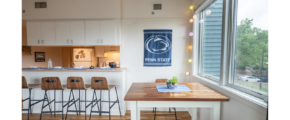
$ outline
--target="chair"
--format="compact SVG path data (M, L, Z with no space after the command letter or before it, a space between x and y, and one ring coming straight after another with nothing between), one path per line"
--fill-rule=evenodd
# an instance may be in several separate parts
M77 109L75 102L77 102L73 99L74 100L70 100L68 101L72 101L74 102L70 105L69 104L69 102L64 105L63 104L64 103L63 98L63 92L67 87L66 85L62 85L60 80L59 77L43 77L41 83L41 89L44 90L45 90L44 99L43 98L43 103L40 116L40 120L41 120L42 116L42 113L49 113L49 111L43 111L44 108L48 106L53 102L54 102L54 111L50 111L51 113L53 112L55 117L55 113L58 112L62 112L62 120L63 118L63 108L68 105L69 106L70 106L74 103L77 111ZM45 100L49 101L48 100L47 91L49 90L54 90L54 99L46 104L45 106L44 104ZM56 90L61 90L62 92L62 101L57 101L55 100L56 96ZM62 103L62 109L61 111L55 111L55 104L57 103ZM79 114L76 111L77 115Z
M22 89L29 89L29 97L21 101L24 102L24 101L28 100L28 109L22 109L23 112L24 111L28 111L28 120L29 120L30 112L31 110L31 106L32 106L36 104L41 102L42 101L44 100L31 100L31 93L32 89L42 86L39 84L27 84L27 81L25 76L22 76ZM32 104L31 103L31 101L38 101ZM22 108L23 108L23 103L22 104Z
M75 101L79 101L79 110L77 111L78 110L74 111L70 110L69 109L70 106L67 107L67 111L65 120L66 118L67 120L67 113L70 112L79 112L80 115L82 113L80 112L85 112L85 120L86 120L86 108L88 107L92 104L90 104L87 106L86 102L87 103L88 102L93 102L91 101L87 101L86 98L87 93L86 95L86 93L87 89L91 87L91 85L87 84L85 86L84 81L82 77L68 77L67 80L67 88L70 89L71 89L69 97L69 102L68 104L73 101L70 101L71 94L73 95L73 99L74 99L74 95L73 90L79 90L79 98ZM85 100L83 101L80 100L80 90L85 90ZM80 106L81 102L85 102L85 109L84 111L81 111L81 107ZM98 99L96 97L96 99L94 101Z
M166 83L167 79L157 79L156 78L155 83ZM160 114L157 116L167 115L175 115L176 120L177 120L176 110L177 109L173 107L173 108L175 112L175 114ZM157 115L156 114L156 107L153 108L153 114L155 112L154 116L154 120L155 120L155 119ZM169 108L169 112L171 112L170 106Z
M92 104L91 109L90 118L91 120L91 116L92 112L96 113L100 113L98 114L101 115L101 113L109 113L109 120L111 120L111 109L117 102L119 106L119 112L121 117L121 115L120 106L117 92L116 85L108 85L107 79L104 77L92 77L91 82L91 89L94 89ZM100 111L93 111L92 109L95 105L93 105L94 101L94 97L96 92L96 90L100 90L100 100L97 101L96 102L97 105L98 101L100 102L100 109L97 109ZM117 99L116 101L111 101L110 100L110 90L114 89L115 88ZM101 101L102 97L101 98L102 94L102 90L108 90L108 98L109 100L107 101ZM109 107L109 111L102 111L102 107L101 103L104 102L108 102L109 106L107 107ZM114 105L109 104L112 102L113 104Z

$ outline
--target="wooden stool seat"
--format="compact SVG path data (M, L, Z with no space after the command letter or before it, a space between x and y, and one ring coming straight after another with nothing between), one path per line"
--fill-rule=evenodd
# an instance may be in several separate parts
M59 77L43 77L41 83L41 89L44 90L63 90L67 88L67 85L62 85L60 80Z
M28 84L28 87L26 88L36 88L41 86L41 84Z
M113 89L118 86L116 85L108 85L110 91L111 90Z
M68 88L67 85L62 85L62 86L63 89L67 89Z
M89 84L85 84L86 89L91 88L91 85Z

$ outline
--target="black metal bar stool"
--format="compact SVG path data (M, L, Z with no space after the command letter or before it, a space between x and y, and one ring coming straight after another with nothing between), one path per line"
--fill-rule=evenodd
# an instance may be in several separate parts
M92 111L94 113L99 113L100 116L102 112L103 113L109 113L109 120L111 120L111 109L117 102L119 106L120 117L121 115L120 106L117 92L116 85L108 85L107 80L105 77L92 77L91 82L91 89L94 89L93 100L94 100L94 97L96 92L94 91L99 90L100 90L100 100L96 101L96 102L100 101L100 109L97 109L100 111L94 111L91 109L95 106L93 104L91 107L90 120L91 118ZM108 90L108 95L109 101L101 101L102 92L102 90ZM114 89L115 88L117 99L116 101L110 101L110 90ZM109 107L109 111L102 111L102 109L101 102L108 102L109 106L107 107ZM93 103L94 101L92 101L92 105ZM111 106L111 102L113 103Z
M29 97L21 101L23 102L27 100L28 100L28 109L22 109L22 111L28 111L28 120L29 120L29 118L31 111L30 113L31 109L31 106L36 105L38 103L39 103L45 99L37 100L32 100L31 97L31 92L33 88L36 88L42 86L39 84L27 84L27 81L25 77L23 75L22 78L22 89L29 89ZM35 103L31 104L32 101L36 101ZM51 108L49 108L50 110L51 112Z
M87 93L86 95L86 93L87 89L91 87L90 83L85 85L82 77L68 77L67 80L67 88L70 89L71 89L69 97L69 101L72 93L73 97L74 100L74 95L73 90L79 90L79 98L76 100L79 101L79 110L73 111L74 110L69 110L70 105L69 107L68 105L67 109L66 118L64 119L67 119L67 113L70 112L79 112L77 113L81 114L81 112L85 112L85 120L86 120L86 108L90 106L92 103L93 102L91 101L87 101L86 98ZM85 90L85 100L83 101L80 100L80 90ZM85 102L85 110L83 111L81 111L81 107L80 106L81 102ZM88 102L91 102L88 106L86 103ZM93 101L97 101L97 97L96 99L93 99ZM71 102L70 100L69 103Z
M155 120L156 116L160 116L169 115L175 115L175 119L177 120L176 110L177 109L173 107L173 109L175 112L175 114L160 114L156 115L156 109L158 108L154 107L153 110L153 114L155 112L154 116L154 120ZM166 83L167 79L156 79L155 83ZM171 112L171 108L169 106L169 112Z
M55 117L55 113L60 112L62 113L62 120L63 118L63 108L68 105L69 105L69 102L64 105L63 106L64 102L68 102L67 101L63 101L63 94L64 88L65 90L67 86L66 85L62 85L60 80L59 77L43 77L41 83L41 89L44 90L45 90L44 98L42 106L42 108L40 116L40 120L41 120L42 116L42 113L49 113L49 111L43 111L44 108L48 106L53 102L54 102L54 111L52 111L54 114ZM48 100L47 91L50 90L54 90L54 99L49 102L45 105L44 104L45 100ZM56 96L56 90L61 90L62 92L62 99L61 101L57 101L55 100ZM62 109L58 111L55 110L55 104L57 103L62 103ZM74 102L74 103L76 108L75 100L73 99L74 100L69 100Z

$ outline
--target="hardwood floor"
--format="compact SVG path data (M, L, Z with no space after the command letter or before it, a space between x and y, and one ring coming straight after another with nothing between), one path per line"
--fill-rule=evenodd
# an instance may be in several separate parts
M154 120L154 113L151 111L141 111L141 120ZM191 120L191 118L190 114L186 111L178 111L177 114L177 119L180 120ZM56 114L56 116L49 114L43 114L42 119L43 120L61 120L62 117L61 114ZM130 111L128 110L125 115L125 116L112 115L111 118L111 120L130 120L131 116L130 115ZM85 120L85 115L82 113L81 115L77 115L73 114L68 115L68 116L67 120ZM91 120L108 120L110 116L106 115L101 115L103 116L96 115L92 115L92 116ZM171 115L167 116L156 116L156 120L175 120L175 116L174 115ZM40 114L37 114L35 113L30 115L30 120L39 120L40 116ZM168 111L157 111L156 115L157 114L169 114L170 113ZM24 113L22 115L22 120L27 120L27 115L28 114ZM89 120L89 113L87 116L87 120ZM171 112L170 114L172 114L175 112ZM65 115L64 113L64 117L65 119Z

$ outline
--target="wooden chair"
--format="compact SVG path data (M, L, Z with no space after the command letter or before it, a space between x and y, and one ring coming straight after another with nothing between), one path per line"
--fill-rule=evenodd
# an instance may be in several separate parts
M42 86L39 84L27 84L27 81L25 76L22 76L22 89L29 89L29 97L23 100L22 98L22 111L28 111L28 120L29 120L30 113L31 109L31 105L32 106L42 101L43 100L32 100L31 97L31 93L32 89ZM23 102L25 101L28 100L28 109L23 109ZM31 104L32 101L36 101L36 103Z
M117 92L116 85L108 85L107 79L104 77L92 77L91 82L91 89L94 89L93 99L91 104L92 104L91 108L90 119L91 117L92 112L96 113L100 113L98 114L101 115L101 113L109 113L109 120L111 120L111 109L117 102L119 106L119 112L121 117L121 115L120 106ZM93 111L92 109L95 105L93 105L94 101L94 97L96 92L96 90L100 90L100 99L96 101L96 105L98 102L99 100L100 104L100 109L97 109L100 111ZM110 90L114 89L115 88L117 99L116 101L110 101ZM108 96L109 100L107 101L101 101L102 98L101 99L102 94L102 90L108 90ZM109 106L107 107L109 107L109 111L102 111L102 109L101 102L108 102ZM113 105L111 106L110 102L113 102Z
M155 83L165 83L166 84L167 79L157 79L156 78ZM173 108L175 112L175 114L158 114L158 116L167 115L175 115L176 120L177 120L176 112L176 108L173 107ZM157 116L156 113L156 107L153 108L153 114L155 111L154 120L155 120L156 116ZM170 106L169 108L169 112L171 112Z
M75 98L74 99L74 95L73 90L79 90L79 98L75 101L79 101L79 111L75 110L77 111L68 110L70 106L67 107L67 111L65 120L66 118L67 120L67 113L70 112L79 112L77 113L81 114L81 112L85 112L85 120L86 120L86 108L89 107L90 103L87 107L86 102L87 102L86 100L86 96L87 94L86 93L87 89L91 87L91 85L89 84L85 85L84 82L83 78L81 77L68 77L67 80L67 88L72 90L70 92L68 104L70 104L70 102L73 102ZM81 94L80 96L80 90L85 90L85 101L81 101L80 98ZM81 102L85 102L85 111L81 111L81 107L80 106ZM71 94L73 95L73 101L70 100ZM95 100L97 100L96 98Z
M46 91L45 92L43 102L42 108L40 116L40 120L41 120L42 116L42 113L49 113L49 112L49 111L43 111L44 108L48 106L50 106L51 103L54 102L54 111L53 111L51 112L50 113L52 114L52 112L53 112L55 117L55 113L60 112L62 113L62 120L63 118L63 108L68 105L68 106L72 106L67 103L64 106L63 96L63 92L67 87L66 85L62 85L60 80L59 77L43 77L41 83L41 89ZM48 100L47 91L49 90L54 90L54 99L46 104L45 106L44 104L45 100L49 101ZM61 90L62 92L62 101L57 101L55 100L56 96L56 90ZM62 103L62 110L60 111L56 111L55 108L55 104L58 103ZM75 102L76 102L74 99L73 103L74 101L73 105L74 103L77 110L77 108ZM77 111L76 113L78 114Z

